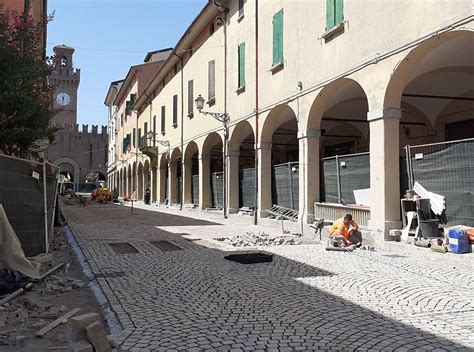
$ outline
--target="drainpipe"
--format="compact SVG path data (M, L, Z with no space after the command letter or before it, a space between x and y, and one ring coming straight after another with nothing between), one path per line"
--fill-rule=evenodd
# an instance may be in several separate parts
M229 137L228 121L224 131L225 134L224 139L224 169L223 171L224 183L223 206L224 218L227 218L228 200L228 193L227 195L229 189L228 174L227 170L228 166L227 158L228 150L227 146ZM227 114L227 19L228 7L224 12L224 112L225 116L229 116Z
M254 148L255 166L255 196L254 219L254 224L257 225L258 223L258 191L259 193L258 182L259 175L258 168L259 162L258 158L259 126L259 99L258 101L259 94L258 65L259 56L258 55L258 0L256 0L255 3L255 105L255 120L256 118L255 127L255 143Z
M184 209L183 208L184 194L184 182L183 173L185 165L184 164L184 151L183 147L184 143L183 137L184 131L184 88L184 67L183 56L178 56L173 50L173 55L179 58L181 65L181 102L181 126L180 130L181 136L180 142L181 156L181 189L180 210Z

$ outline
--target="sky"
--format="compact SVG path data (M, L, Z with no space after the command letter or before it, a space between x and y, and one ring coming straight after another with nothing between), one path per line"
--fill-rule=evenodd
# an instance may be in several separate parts
M64 44L76 49L73 56L73 66L81 69L81 77L78 94L78 124L106 125L108 114L104 101L111 82L125 78L130 66L143 63L147 52L174 46L203 7L207 1L201 0L48 0L48 13L54 13L54 19L48 24L47 41L47 55L53 55L53 46Z

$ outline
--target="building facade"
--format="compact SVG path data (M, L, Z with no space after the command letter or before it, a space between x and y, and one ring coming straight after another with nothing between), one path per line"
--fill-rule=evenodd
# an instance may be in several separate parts
M400 1L371 2L369 6L361 6L360 1L346 0L299 2L295 1L228 1L208 2L192 23L148 86L135 99L132 110L141 131L152 130L152 135L131 147L140 158L117 170L115 176L122 185L120 195L126 195L133 189L140 199L145 186L150 183L154 201L198 205L200 209L225 206L232 213L244 207L255 209L258 218L266 217L274 203L297 210L300 223L307 224L319 217L314 208L318 203L329 200L329 176L324 167L326 158L365 152L366 170L361 176L360 188L368 189L369 220L367 226L376 233L387 234L390 229L400 227L400 197L403 192L401 162L405 146L474 137L473 100L474 36L473 6L471 0L426 2ZM205 100L204 111L230 117L228 132L220 121L197 111L193 103L200 94ZM338 203L346 203L340 198L344 190L338 190ZM338 165L348 170L353 164ZM294 191L285 194L285 187Z
M98 173L101 180L106 181L107 139L107 127L103 125L100 132L98 125L93 125L90 130L88 125L82 125L81 130L77 124L77 96L80 79L80 70L73 67L73 58L74 48L63 45L53 47L57 60L48 81L53 90L53 107L56 112L50 123L58 128L54 141L47 150L47 158L54 164L60 166L62 174L74 183L85 182L87 174Z

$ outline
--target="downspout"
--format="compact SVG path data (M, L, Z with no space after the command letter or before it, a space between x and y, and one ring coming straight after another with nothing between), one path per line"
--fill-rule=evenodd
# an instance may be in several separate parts
M228 166L227 158L228 150L228 138L229 140L228 132L229 134L228 127L225 127L224 130L225 135L224 138L224 171L223 169L224 183L223 206L224 218L227 218L228 200L228 193L227 195L229 189L228 174L227 170ZM224 12L224 113L227 117L227 18L228 8L226 8Z
M152 182L156 181L152 179L152 161L150 157L150 163L148 171L148 184L144 187L149 187L150 185L150 204L152 203L153 187L151 186L153 186ZM149 121L150 130L151 132L153 126L152 123L152 100L146 93L146 89L144 93L144 94L147 98L149 103L150 108ZM145 136L145 147L147 144L148 137L146 136ZM143 196L146 195L144 191ZM155 134L153 138L155 139ZM153 129L153 133L155 132Z
M259 94L258 65L259 58L258 53L258 0L255 0L255 121L255 143L254 148L255 166L255 195L254 218L254 224L257 225L258 223L258 198L259 190L258 186L259 174L258 170L259 164L258 154L259 132L259 99L258 101Z
M183 208L184 194L184 179L183 177L185 165L184 162L184 151L183 147L184 143L184 136L183 138L184 130L184 85L184 66L183 57L178 55L173 51L173 55L174 55L180 59L181 67L181 122L181 126L180 130L181 136L180 144L181 154L181 189L180 210L184 209Z

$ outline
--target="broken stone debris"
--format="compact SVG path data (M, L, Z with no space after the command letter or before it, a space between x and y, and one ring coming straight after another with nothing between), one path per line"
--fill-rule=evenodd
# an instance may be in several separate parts
M81 341L71 342L69 345L69 351L74 352L93 352L93 346L88 342L83 340Z
M268 234L262 231L258 232L259 233L247 232L246 234L229 237L216 238L216 240L226 243L235 247L262 246L287 245L293 245L300 244L300 241L286 235L276 235Z
M88 339L93 346L96 351L111 352L112 350L111 346L107 338L107 333L103 325L100 321L95 321L86 327L86 331Z
M88 313L74 317L69 320L70 338L71 343L70 343L69 347L71 351L92 351L92 350L104 352L112 351L113 343L111 343L111 337L107 335L106 329L99 319L99 315L96 313ZM89 345L92 349L87 349Z

